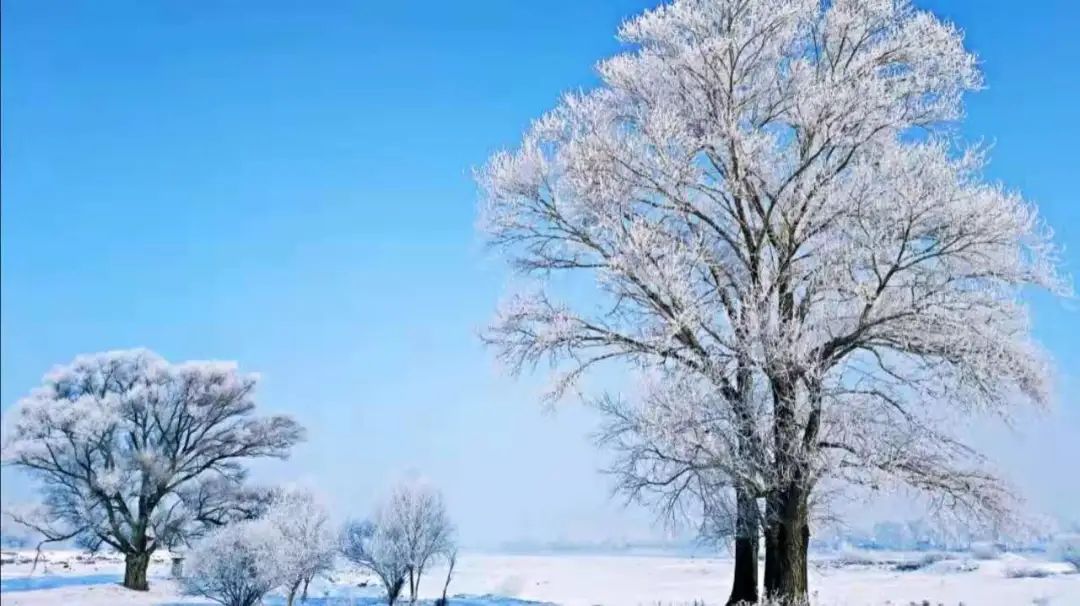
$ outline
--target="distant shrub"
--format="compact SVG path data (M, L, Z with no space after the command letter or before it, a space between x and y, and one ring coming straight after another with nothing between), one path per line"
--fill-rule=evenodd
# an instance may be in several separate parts
M988 560L997 559L1002 553L1001 549L995 544L991 542L976 542L971 544L969 550L973 557L980 560Z
M788 606L787 603L778 601L774 599L763 598L756 603L742 602L729 606ZM671 606L706 606L706 602L702 600L696 600L692 602L668 605Z
M1069 534L1057 537L1052 544L1050 551L1052 556L1057 560L1071 564L1078 571L1080 571L1080 534Z
M944 559L925 566L925 571L937 574L951 574L972 572L976 570L980 567L974 560L966 559Z
M842 550L834 560L835 565L842 567L845 566L874 566L881 564L881 559L878 555L864 551L851 548Z
M744 602L740 602L736 604L730 604L727 606L792 606L788 603L770 599L763 598L756 603ZM707 601L700 599L686 602L663 602L659 601L652 603L652 606L708 606Z
M1043 578L1054 574L1045 568L1037 565L1031 564L1015 563L1006 567L1005 572L1005 576L1009 578Z
M894 570L903 572L919 570L946 559L946 555L939 553L927 553L916 559L911 561L901 562L894 566Z

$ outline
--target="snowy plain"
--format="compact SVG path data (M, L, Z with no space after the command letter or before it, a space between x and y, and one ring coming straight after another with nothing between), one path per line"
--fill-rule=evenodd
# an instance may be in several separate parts
M574 606L687 605L695 601L722 605L727 594L732 562L725 558L618 555L532 555L464 554L460 557L449 594L485 597L450 601L461 606L511 606L534 602ZM822 606L909 605L979 606L983 605L1080 606L1080 575L1064 563L1050 562L1037 555L1006 554L991 560L977 560L966 554L945 554L930 558L924 553L866 552L859 555L819 555L813 558L810 573L814 604ZM136 606L193 605L208 602L182 593L176 583L168 578L168 565L162 556L150 567L151 591L143 593L125 590L117 584L123 569L119 559L80 560L74 551L50 551L32 574L30 564L9 562L0 567L0 590L3 606L56 606L64 604ZM342 568L333 577L312 587L310 604L376 604L379 593L372 579L360 572ZM422 597L433 598L440 593L445 570L434 569L421 588ZM27 583L52 587L23 590ZM270 596L266 604L280 604L280 597Z

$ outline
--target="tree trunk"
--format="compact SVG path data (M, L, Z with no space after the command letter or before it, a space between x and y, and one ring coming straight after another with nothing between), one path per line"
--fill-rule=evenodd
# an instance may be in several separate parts
M405 581L404 577L393 580L392 584L386 587L387 593L387 600L388 606L393 606L399 597Z
M125 555L125 573L123 583L124 588L143 591L149 590L147 579L147 571L150 557L149 553L143 552L141 553L129 553Z
M287 595L287 606L293 606L296 594L299 588L301 580L298 580L289 587Z
M764 578L763 580L764 588L764 596L769 597L774 595L779 585L779 580L778 557L779 552L776 543L776 528L771 524L766 526L764 531L765 553Z
M796 481L774 494L769 527L766 533L766 554L765 591L767 596L787 606L801 606L808 603L807 554L809 539L808 513L805 490Z
M758 563L759 541L759 518L756 500L744 491L737 489L737 512L734 557L734 568L732 589L727 605L731 606L739 604L755 604L758 600Z
M814 436L803 432L796 420L796 386L790 369L776 368L770 374L774 404L774 417L773 434L776 458L774 466L781 483L767 496L765 596L785 606L804 606L808 604L807 551L809 538L808 515L808 500L810 484L807 466L810 449ZM816 431L811 421L805 431Z

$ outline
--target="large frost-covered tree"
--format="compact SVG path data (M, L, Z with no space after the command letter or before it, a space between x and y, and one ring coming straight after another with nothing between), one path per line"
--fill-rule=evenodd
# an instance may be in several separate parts
M1063 291L1048 234L1030 203L980 176L984 153L961 143L949 128L962 116L962 96L982 85L975 61L955 27L900 0L678 0L624 23L619 36L635 48L601 63L598 89L565 97L557 109L535 122L517 151L496 154L479 176L486 196L485 224L492 241L525 273L589 272L609 304L601 308L572 305L551 287L510 299L485 337L515 371L549 358L562 369L553 394L563 395L585 371L601 361L619 360L685 375L716 393L698 401L722 410L730 435L716 482L765 499L766 591L788 600L805 599L809 503L823 483L849 482L873 488L902 485L922 490L939 506L984 518L1001 518L1010 494L951 430L970 413L1006 414L1011 405L1048 400L1046 364L1029 336L1020 290L1030 286ZM670 417L674 423L701 416L692 408ZM685 437L670 433L662 438L677 447ZM750 393L768 393L764 407Z
M172 364L145 349L78 356L70 365L57 367L44 377L43 384L16 404L5 423L3 462L28 471L42 483L43 506L35 509L40 515L15 517L52 540L74 539L93 550L105 544L126 555L124 587L147 590L146 572L151 554L157 549L184 543L204 529L258 513L262 496L241 486L245 474L243 460L258 457L285 457L303 435L302 428L288 416L254 417L256 376L240 373L232 362L191 362Z

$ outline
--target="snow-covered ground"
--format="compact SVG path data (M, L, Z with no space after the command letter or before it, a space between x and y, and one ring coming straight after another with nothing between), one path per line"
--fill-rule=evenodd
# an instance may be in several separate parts
M1007 554L992 560L976 560L959 553L933 557L925 554L868 552L814 557L810 577L816 605L833 606L929 604L950 606L1015 605L1080 606L1080 576L1066 564L1050 562L1037 556ZM732 562L722 559L651 556L547 555L501 555L469 554L460 556L450 594L491 595L572 606L686 604L699 599L708 604L723 604L728 588ZM77 604L89 606L126 605L200 604L205 601L182 595L175 583L167 579L168 567L163 557L150 568L152 591L145 593L126 591L115 584L123 570L119 559L78 560L76 552L47 552L48 561L31 574L29 563L4 563L0 570L4 606ZM333 583L322 583L312 588L311 597L330 597L329 603L347 603L346 597L376 597L376 588L357 586L372 580L345 569L336 574ZM429 598L439 594L445 571L435 569L427 577L421 591ZM20 591L14 586L28 578L44 579L55 588ZM506 604L498 599L485 599L476 604Z

